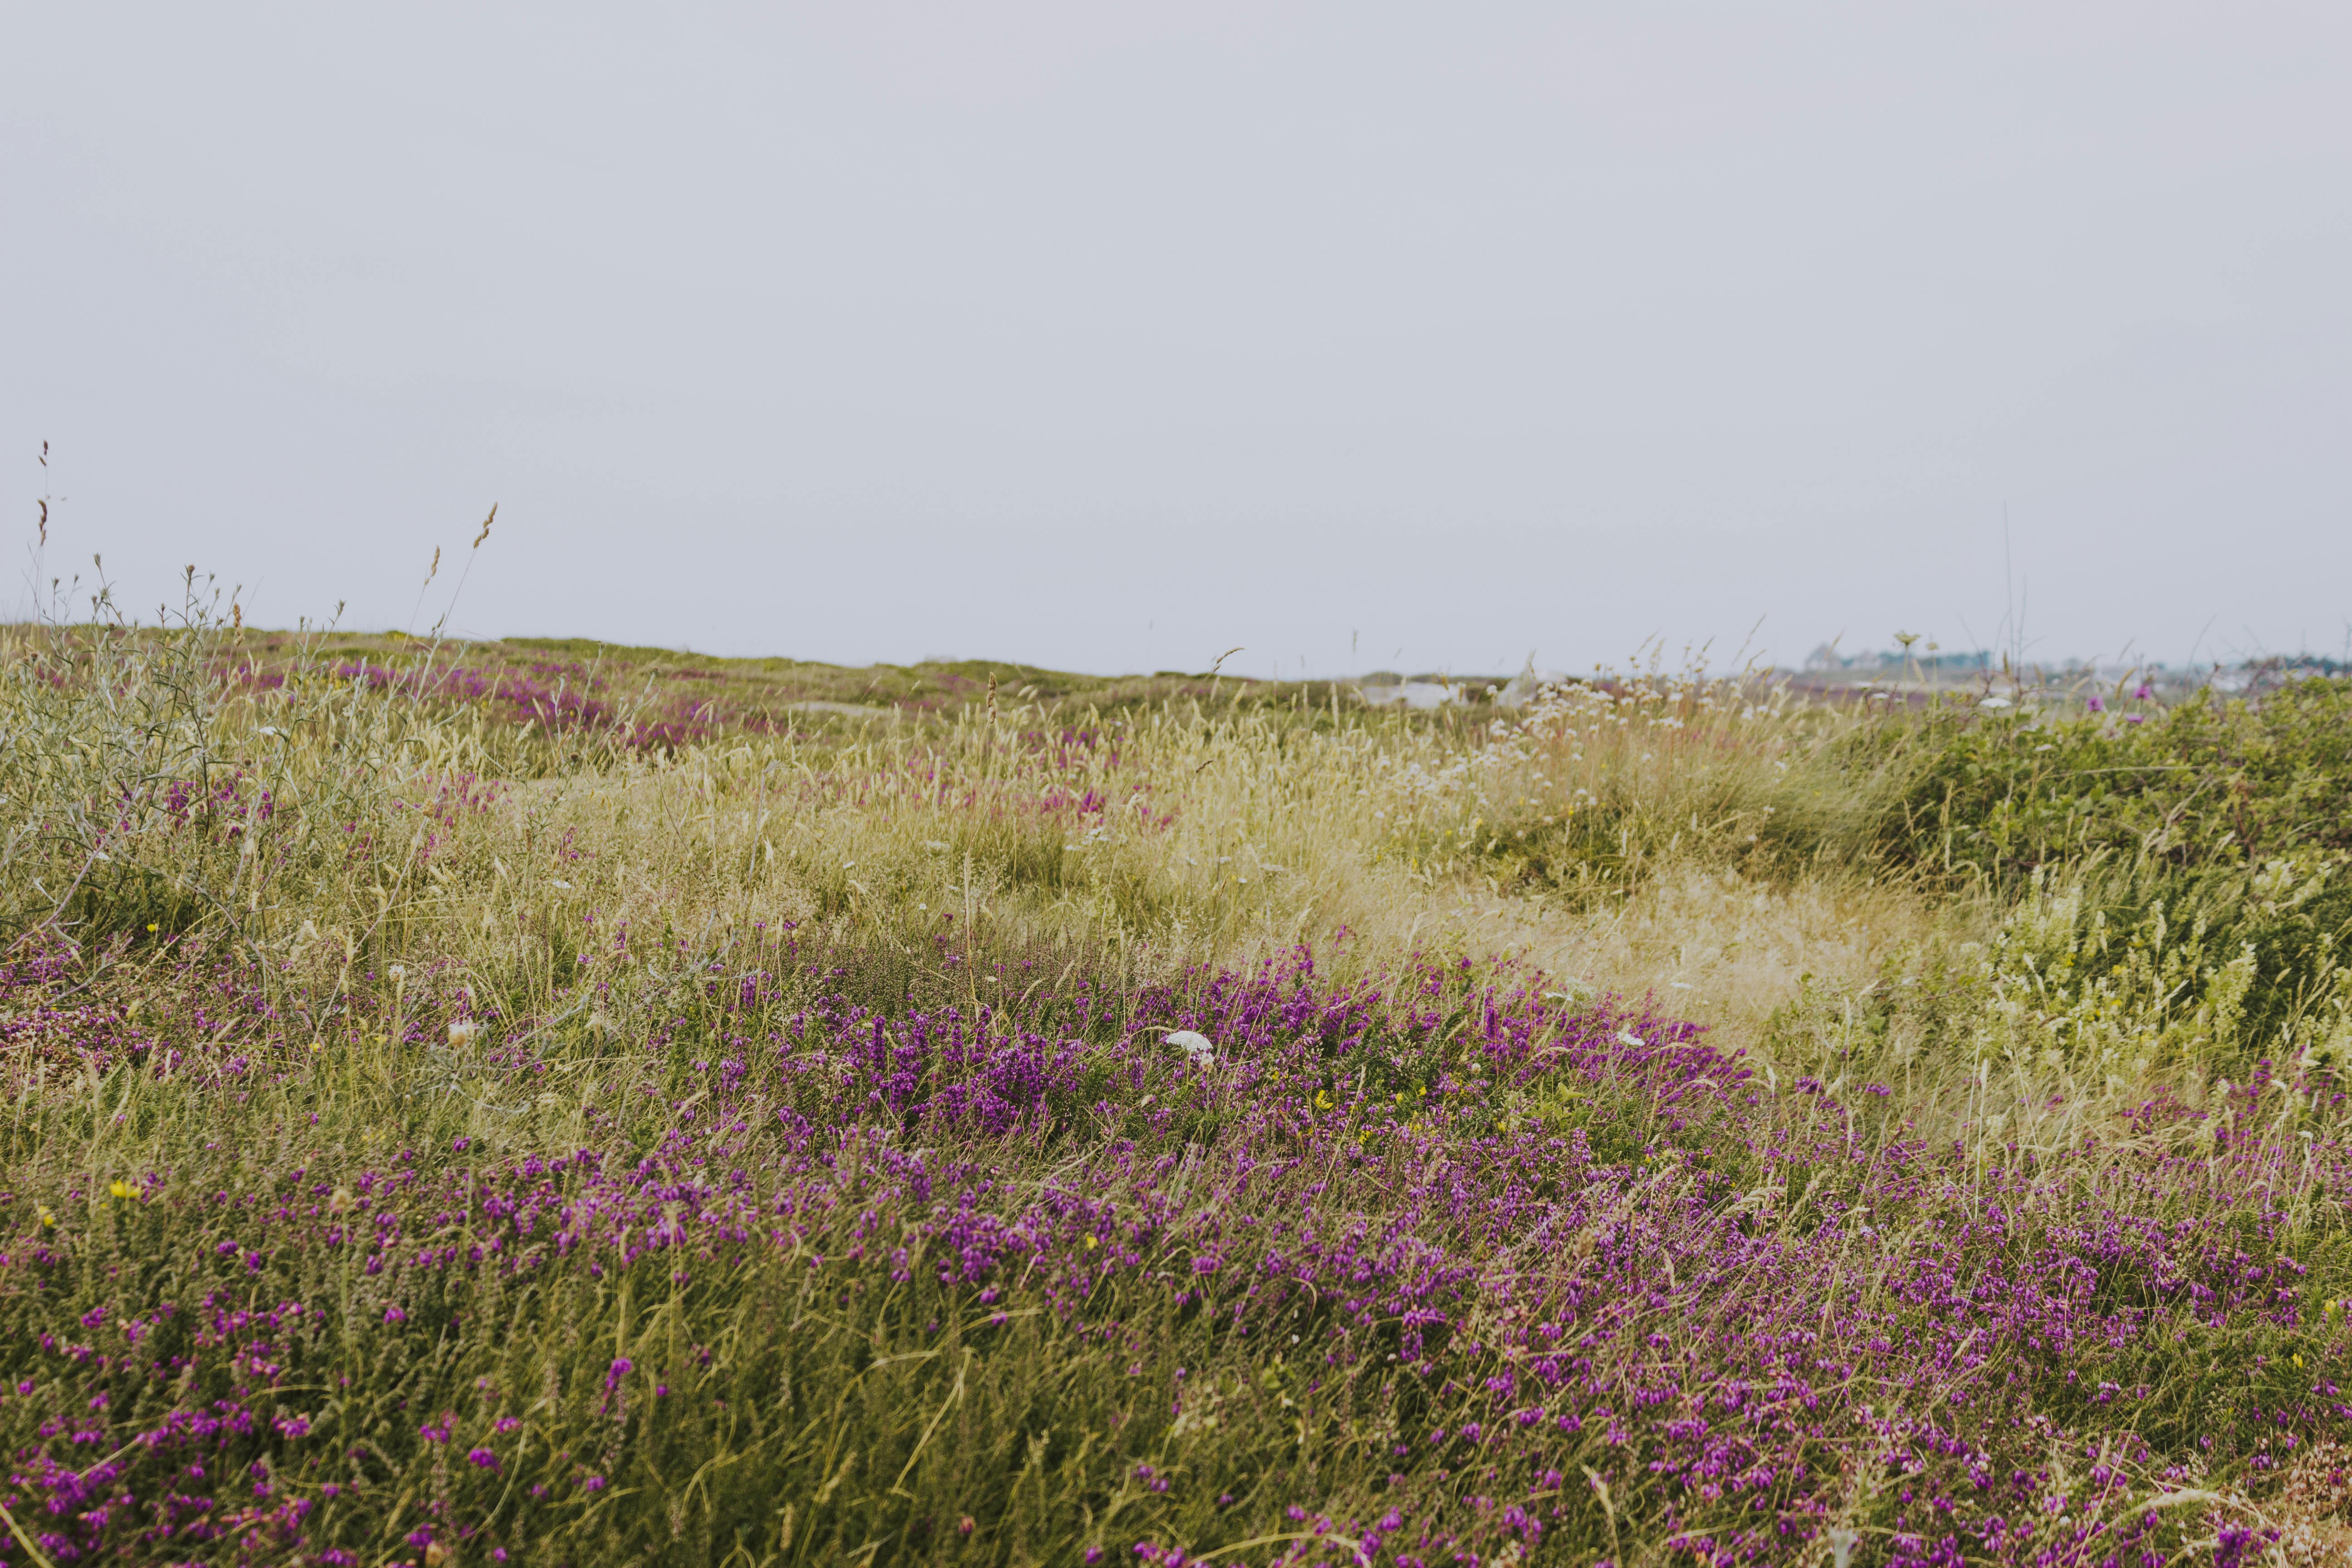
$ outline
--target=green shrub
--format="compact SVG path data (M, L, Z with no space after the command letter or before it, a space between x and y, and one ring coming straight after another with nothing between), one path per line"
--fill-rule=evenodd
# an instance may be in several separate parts
M2085 711L2063 717L1938 703L1914 723L1856 730L1847 746L1847 766L1876 768L1895 761L1907 775L1875 835L1881 853L1938 871L1981 873L2014 889L2033 868L2097 851L2148 855L2175 866L2248 865L2289 855L2352 850L2352 683L2315 678L2251 700L2220 699L2207 691L2171 710L2141 715Z

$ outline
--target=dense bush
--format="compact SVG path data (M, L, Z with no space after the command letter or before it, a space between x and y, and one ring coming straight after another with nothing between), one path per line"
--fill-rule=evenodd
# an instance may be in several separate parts
M2226 700L2206 690L2172 708L2120 712L2101 698L2101 710L1997 710L1939 700L1914 722L1863 729L1854 733L1850 755L1874 767L1899 757L1906 777L1880 833L1883 849L1902 861L1940 870L1972 869L2013 886L2032 869L2100 851L2195 868L2352 852L2352 681L2313 679L2264 694L2259 700Z

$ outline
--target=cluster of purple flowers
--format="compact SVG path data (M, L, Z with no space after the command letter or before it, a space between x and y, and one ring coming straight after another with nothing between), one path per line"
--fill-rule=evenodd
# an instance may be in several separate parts
M1388 1480L1357 1504L1335 1504L1301 1457L1280 1513L1234 1525L1263 1561L1435 1563L1628 1536L1707 1563L1792 1562L1859 1517L1870 1563L2136 1563L2202 1535L2243 1556L2242 1522L2148 1503L2224 1478L2270 1475L2352 1418L2335 1380L2347 1343L2315 1196L2352 1184L2352 1150L2340 1140L2242 1137L2191 1157L2159 1136L2171 1105L2080 1149L1925 1142L1879 1096L1805 1080L1776 1092L1690 1024L1612 1002L1570 1006L1528 977L1450 960L1333 980L1308 955L1123 990L1078 984L1022 1004L874 1007L826 990L783 942L755 963L711 964L695 978L696 1023L673 1026L565 1145L461 1136L371 1161L281 1128L282 1159L140 1172L136 1196L110 1198L19 1157L0 1202L0 1424L12 1460L1 1498L55 1562L342 1553L392 1526L386 1474L429 1476L421 1538L518 1548L550 1520L585 1518L621 1461L550 1412L638 1431L650 1406L740 1400L704 1343L658 1358L585 1345L542 1393L425 1377L436 1351L521 1302L626 1283L725 1318L730 1281L781 1266L845 1313L869 1290L999 1327L1041 1314L1157 1387L1101 1486L1137 1501L1117 1551L1170 1568L1199 1553L1242 1479L1168 1461L1175 1434L1240 1418L1237 1387L1149 1352L1175 1322L1256 1369L1248 1404L1370 1456ZM559 1047L537 1035L499 1054L490 1099L557 1081ZM11 970L12 1004L42 1003L62 973ZM1215 1042L1208 1061L1162 1043L1181 1029ZM210 1080L224 1100L248 1094L249 1076Z
M333 675L381 690L393 689L426 700L485 706L509 723L531 724L551 735L617 734L625 743L637 748L671 748L710 739L719 729L722 718L713 700L692 693L667 697L645 710L616 700L606 679L578 664L534 663L524 668L454 666L420 670L398 669L365 660L336 665Z

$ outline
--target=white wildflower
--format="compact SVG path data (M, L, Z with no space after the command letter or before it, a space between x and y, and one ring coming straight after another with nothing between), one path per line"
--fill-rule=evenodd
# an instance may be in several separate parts
M1213 1042L1195 1031L1184 1030L1166 1034L1163 1037L1164 1043L1182 1048L1196 1065L1211 1065L1214 1058L1214 1047Z

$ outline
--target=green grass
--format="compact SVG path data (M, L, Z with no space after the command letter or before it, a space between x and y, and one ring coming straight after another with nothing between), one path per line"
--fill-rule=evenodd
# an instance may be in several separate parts
M1531 710L1369 713L1340 689L1181 675L1102 680L980 661L860 670L536 638L473 646L233 632L195 616L171 631L14 628L0 697L0 890L9 1114L0 1149L0 1417L18 1473L7 1505L48 1561L469 1562L778 1563L1196 1562L1685 1561L1698 1534L1753 1561L1828 1560L1832 1529L1860 1532L1854 1561L1923 1560L1952 1531L1973 1561L2029 1561L2055 1545L1986 1521L2096 1521L2101 1547L2210 1554L2225 1529L2312 1527L2286 1480L2342 1434L2322 1381L2345 1368L2347 990L2346 687L2319 681L2239 702L2200 697L2149 715L1812 701L1759 681L1642 678L1554 691ZM1158 1035L1209 1028L1221 1063L1197 1072ZM600 709L530 709L591 681Z

